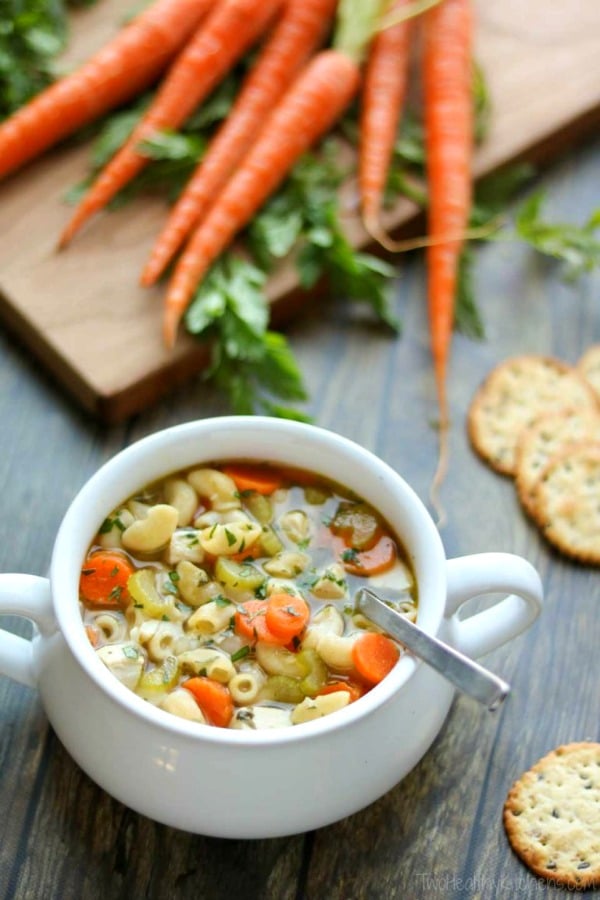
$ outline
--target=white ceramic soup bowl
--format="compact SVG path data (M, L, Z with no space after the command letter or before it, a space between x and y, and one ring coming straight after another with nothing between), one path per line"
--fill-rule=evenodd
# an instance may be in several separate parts
M385 516L403 542L416 576L419 594L418 622L428 633L439 636L475 658L513 638L533 623L541 607L542 587L535 569L524 559L510 554L487 553L447 560L435 525L417 495L394 470L365 449L330 431L295 422L255 417L223 417L182 424L150 436L120 452L85 484L67 511L56 538L49 579L19 574L0 574L0 613L28 617L35 625L31 642L0 629L0 672L39 690L46 713L61 742L84 771L111 795L138 812L167 825L206 835L233 838L262 838L297 833L329 824L368 805L398 783L424 755L442 726L454 695L450 684L406 653L382 682L349 707L318 720L291 727L264 731L242 731L199 725L154 707L123 686L103 665L86 638L78 604L79 571L91 540L110 511L146 484L179 469L200 463L235 458L259 459L306 468L355 490ZM457 613L465 600L487 592L508 593L486 611L461 620Z

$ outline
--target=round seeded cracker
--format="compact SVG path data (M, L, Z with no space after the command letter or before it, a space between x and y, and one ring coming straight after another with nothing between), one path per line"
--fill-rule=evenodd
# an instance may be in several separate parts
M468 413L468 433L474 449L497 471L511 475L515 474L516 444L521 431L542 413L562 407L598 409L598 400L591 386L575 368L557 359L533 354L510 358L500 364L491 372L475 394Z
M600 443L592 441L582 441L570 445L550 459L543 470L532 492L532 514L547 540L563 553L585 564L600 564Z
M543 470L553 456L565 450L569 444L583 440L600 440L600 414L590 409L561 409L545 413L535 418L532 423L523 429L517 441L515 464L515 484L519 498L525 510L531 515L535 516L534 501L534 492L535 486Z
M503 822L510 845L523 862L536 874L562 886L581 890L600 885L600 743L579 742L564 745L546 755L516 781L508 793L503 812Z
M599 397L600 395L600 344L594 344L588 348L579 360L576 367L591 385Z

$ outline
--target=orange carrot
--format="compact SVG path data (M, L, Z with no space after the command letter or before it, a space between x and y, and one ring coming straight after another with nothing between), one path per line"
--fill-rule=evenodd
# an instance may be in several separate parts
M341 553L341 561L346 571L359 576L370 576L384 572L392 567L397 557L396 545L388 535L382 535L374 546L364 550L344 549Z
M445 236L462 234L467 229L471 197L471 160L473 140L472 83L472 20L469 0L445 0L424 15L423 58L424 107L429 207L428 233L433 243L427 248L428 306L431 345L440 418L440 454L434 487L443 481L447 464L448 414L446 383L454 313L458 266L463 241L457 239L444 241Z
M389 242L381 226L382 201L408 81L409 44L411 31L411 19L406 19L384 29L377 34L370 45L365 71L360 111L358 178L363 220L367 231L385 247ZM394 0L389 9L390 17L409 5L411 0Z
M303 631L310 617L310 609L302 597L292 595L284 592L272 594L268 599L265 617L267 628L283 642L287 643Z
M210 723L218 727L228 727L233 716L234 708L231 693L227 687L212 679L204 676L196 676L183 682L182 686L192 693L198 705Z
M94 626L88 624L85 628L86 634L90 643L95 648L98 644L100 639L100 635L98 629Z
M270 20L281 4L281 0L220 0L204 23L200 26L173 65L150 107L127 141L103 170L82 200L60 237L60 246L64 247L88 218L102 209L149 161L139 146L160 129L179 127L266 28Z
M400 652L396 644L389 638L382 634L374 632L366 632L355 641L352 650L352 659L357 672L370 684L377 684L389 673L399 659Z
M272 633L266 622L267 600L249 600L239 606L234 618L236 633L242 637L253 642L261 641L274 644L286 643Z
M221 188L256 137L262 123L320 41L332 19L337 0L288 0L282 16L243 85L232 110L217 134L177 203L155 245L141 277L141 284L150 285L156 281L192 230L201 219Z
M79 68L42 92L0 125L0 177L4 177L69 135L135 96L152 84L198 25L216 0L157 0Z
M223 472L233 479L238 491L253 491L265 495L270 495L282 485L282 478L278 471L271 467L248 464L230 464L223 467Z
M173 347L179 322L198 284L213 262L282 182L298 158L334 124L357 91L360 79L360 67L347 53L332 49L318 53L301 72L267 121L259 135L202 223L193 234L176 267L167 292L164 322L164 335L167 346Z
M95 551L86 558L81 571L79 588L82 599L86 606L92 608L108 608L117 609L123 607L129 599L127 584L128 578L134 573L134 567L124 555L116 551Z

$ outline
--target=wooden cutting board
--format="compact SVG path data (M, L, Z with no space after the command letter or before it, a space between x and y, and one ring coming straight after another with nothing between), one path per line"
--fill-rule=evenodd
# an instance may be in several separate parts
M66 190L86 174L88 147L54 150L0 187L0 317L84 408L105 422L116 422L145 407L206 364L206 348L183 334L172 353L162 346L160 324L163 286L149 290L138 287L138 275L166 215L162 201L142 198L122 210L101 215L62 254L55 253L55 241L71 212L63 200ZM540 0L506 0L502 3L477 2L477 58L484 70L493 103L492 123L488 138L476 156L476 176L482 176L518 158L546 162L594 130L600 122L600 3L596 0L573 0L563 3ZM114 34L123 15L122 0L100 0L96 6L75 15L67 64L79 63ZM281 268L268 287L277 320L298 310L301 298L292 269ZM401 202L389 217L387 226L401 232L415 223L418 211L408 202ZM349 217L347 224L352 241L361 246L369 243L359 223Z

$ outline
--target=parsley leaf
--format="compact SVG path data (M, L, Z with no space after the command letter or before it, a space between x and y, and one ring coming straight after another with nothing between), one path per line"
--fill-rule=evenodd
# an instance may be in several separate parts
M306 395L301 374L284 335L268 330L268 304L264 292L267 274L252 263L231 254L225 254L213 268L199 289L186 314L186 326L191 333L211 339L211 365L206 375L227 394L234 411L239 414L251 414L258 411L295 418L304 418L301 413L278 404L276 398L294 402L305 400Z
M591 271L600 264L600 241L596 235L600 225L600 209L595 210L583 225L579 226L568 223L551 223L543 221L541 213L545 197L540 191L534 193L525 201L516 218L515 225L516 234L541 254L555 258L564 264L567 280L574 280L583 274Z
M63 0L26 0L0 0L0 120L8 116L54 80L53 60L65 46L68 34L67 7Z
M231 655L231 661L235 663L236 662L246 657L250 652L250 648L247 644L241 647Z

